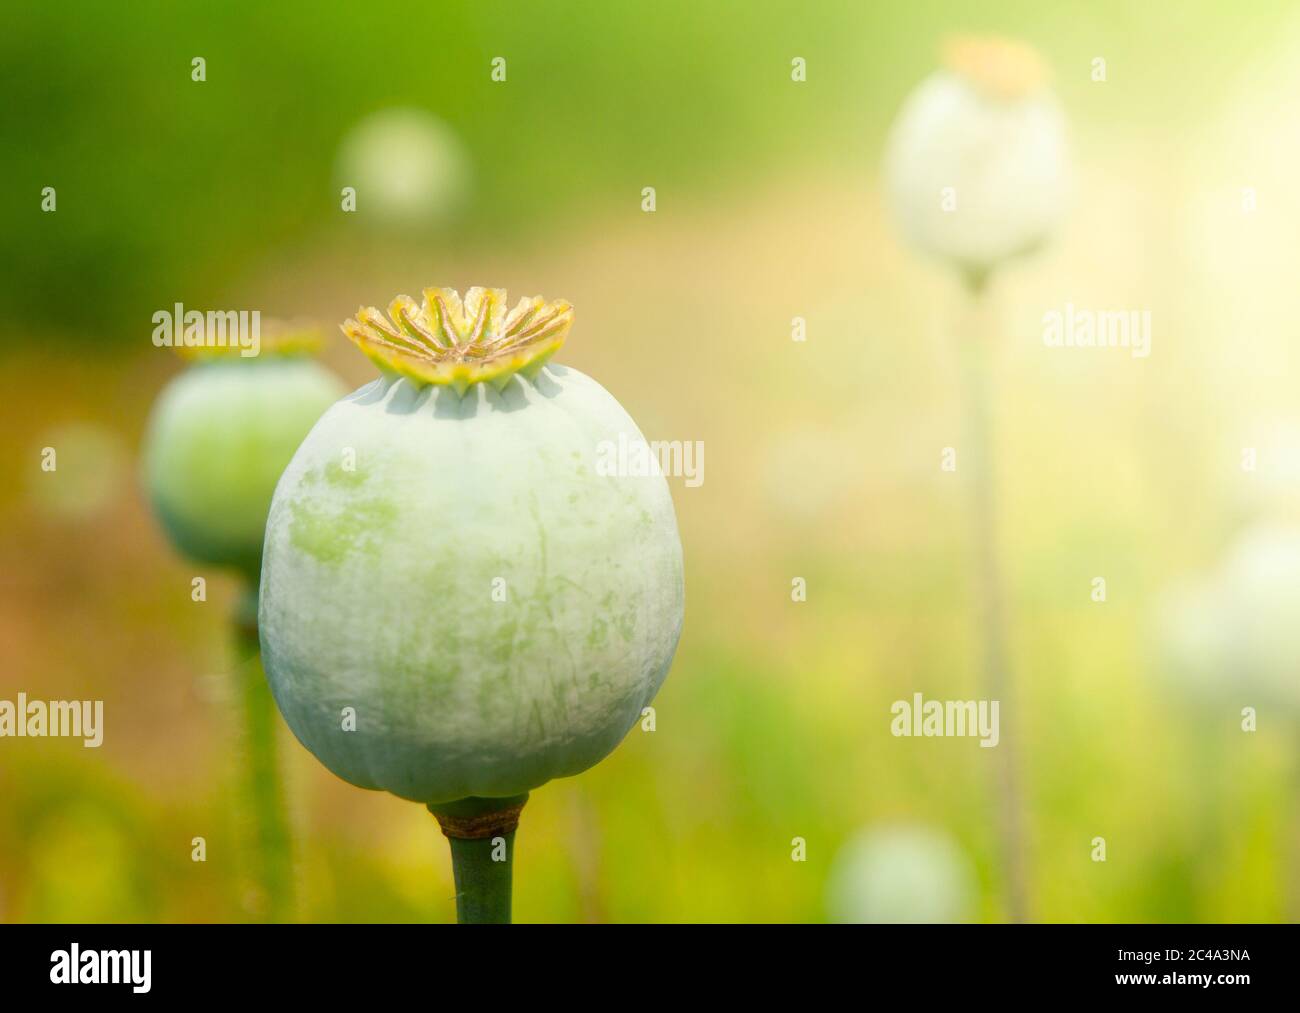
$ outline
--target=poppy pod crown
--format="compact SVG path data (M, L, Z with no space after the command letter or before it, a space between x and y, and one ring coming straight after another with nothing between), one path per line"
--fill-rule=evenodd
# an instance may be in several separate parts
M564 300L548 301L540 296L522 299L508 311L506 289L473 287L462 297L455 289L426 288L422 305L404 294L391 301L387 317L374 307L362 308L341 326L344 334L381 368L404 376L418 384L448 386L463 394L472 384L486 382L501 390L516 373L531 379L564 343L574 318L573 307Z

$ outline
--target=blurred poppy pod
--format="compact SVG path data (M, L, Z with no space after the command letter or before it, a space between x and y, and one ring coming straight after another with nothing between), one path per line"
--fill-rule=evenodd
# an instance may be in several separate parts
M1230 670L1261 697L1294 708L1300 708L1300 678L1297 674L1296 660L1300 655L1300 529L1289 525L1270 523L1248 528L1234 543L1225 562L1221 582L1225 653Z
M1036 52L1021 43L995 38L964 38L951 41L944 49L944 67L923 81L905 100L886 146L885 176L889 205L902 232L913 245L970 273L984 274L1003 260L1034 250L1048 238L1064 214L1068 192L1066 132L1063 112L1047 87L1045 69Z
M1261 523L1246 529L1237 537L1217 570L1192 582L1172 587L1162 596L1156 616L1156 638L1163 668L1178 685L1205 699L1242 698L1242 702L1267 702L1300 710L1300 682L1295 673L1295 658L1300 655L1300 529L1285 524Z
M154 407L145 438L144 468L147 490L159 519L177 548L192 560L233 568L245 584L233 620L239 663L235 672L242 724L238 745L240 764L240 810L247 818L246 860L252 880L244 905L253 913L274 920L293 918L292 879L288 824L280 808L273 706L258 659L256 596L266 520L277 481L299 443L322 413L344 390L338 380L307 354L317 346L319 335L307 327L270 323L263 337L259 319L250 343L193 344L182 351L193 364L165 388Z
M192 364L162 391L152 413L145 438L144 463L146 489L162 525L179 550L192 560L235 568L256 585L266 519L275 485L297 446L323 412L345 391L339 380L305 353L311 346L311 333L297 329L269 335L255 358L201 349L191 354Z
M365 224L398 232L417 232L447 224L463 211L470 195L472 174L469 157L461 141L451 127L429 112L415 108L395 108L378 111L357 123L341 141L336 164L336 178L346 201L350 195L358 218Z

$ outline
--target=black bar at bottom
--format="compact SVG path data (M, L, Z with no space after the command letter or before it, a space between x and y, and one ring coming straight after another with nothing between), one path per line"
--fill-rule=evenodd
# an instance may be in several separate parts
M1290 990L1300 927L1292 925L769 926L141 925L0 925L0 993L5 999L74 997L88 1003L112 996L135 1000L276 998L374 1001L385 994L486 988L481 1005L494 1006L513 992L538 999L583 996L594 1003L596 986L624 980L626 987L607 994L610 1002L643 988L662 997L721 995L730 997L787 982L822 993L838 980L862 994L904 986L915 997L948 994L1049 996L1083 991L1168 989L1229 997L1236 990Z

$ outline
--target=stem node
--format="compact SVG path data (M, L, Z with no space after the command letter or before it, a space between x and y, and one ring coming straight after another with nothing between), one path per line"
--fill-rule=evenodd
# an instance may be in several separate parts
M520 814L529 795L525 794L504 798L470 797L447 803L431 804L427 807L437 820L451 850L456 894L458 922L462 924L505 924L511 921L512 875L514 840Z

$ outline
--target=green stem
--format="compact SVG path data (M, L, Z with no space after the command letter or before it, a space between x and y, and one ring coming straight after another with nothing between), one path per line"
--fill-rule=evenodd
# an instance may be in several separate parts
M438 820L450 845L456 894L458 922L462 924L507 924L511 922L512 878L515 836L519 812L529 795L525 794L507 798L485 798L471 797L448 803L428 805L429 809Z
M294 913L292 856L277 754L278 713L261 664L257 625L257 588L249 587L241 597L235 621L238 662L236 677L237 702L241 721L238 817L245 829L246 866L257 895L256 911L263 920L272 922L293 921Z
M1014 719L1015 712L1007 645L1003 582L997 530L996 481L991 389L994 352L992 329L983 317L988 311L987 274L970 273L966 279L968 324L959 340L965 391L967 440L966 470L970 477L972 535L977 556L976 587L981 606L982 662L985 691L990 700L999 700L1001 711ZM1027 914L1027 891L1018 761L1015 735L1004 736L998 750L1001 760L997 787L1000 845L1006 877L1008 920L1023 923Z

